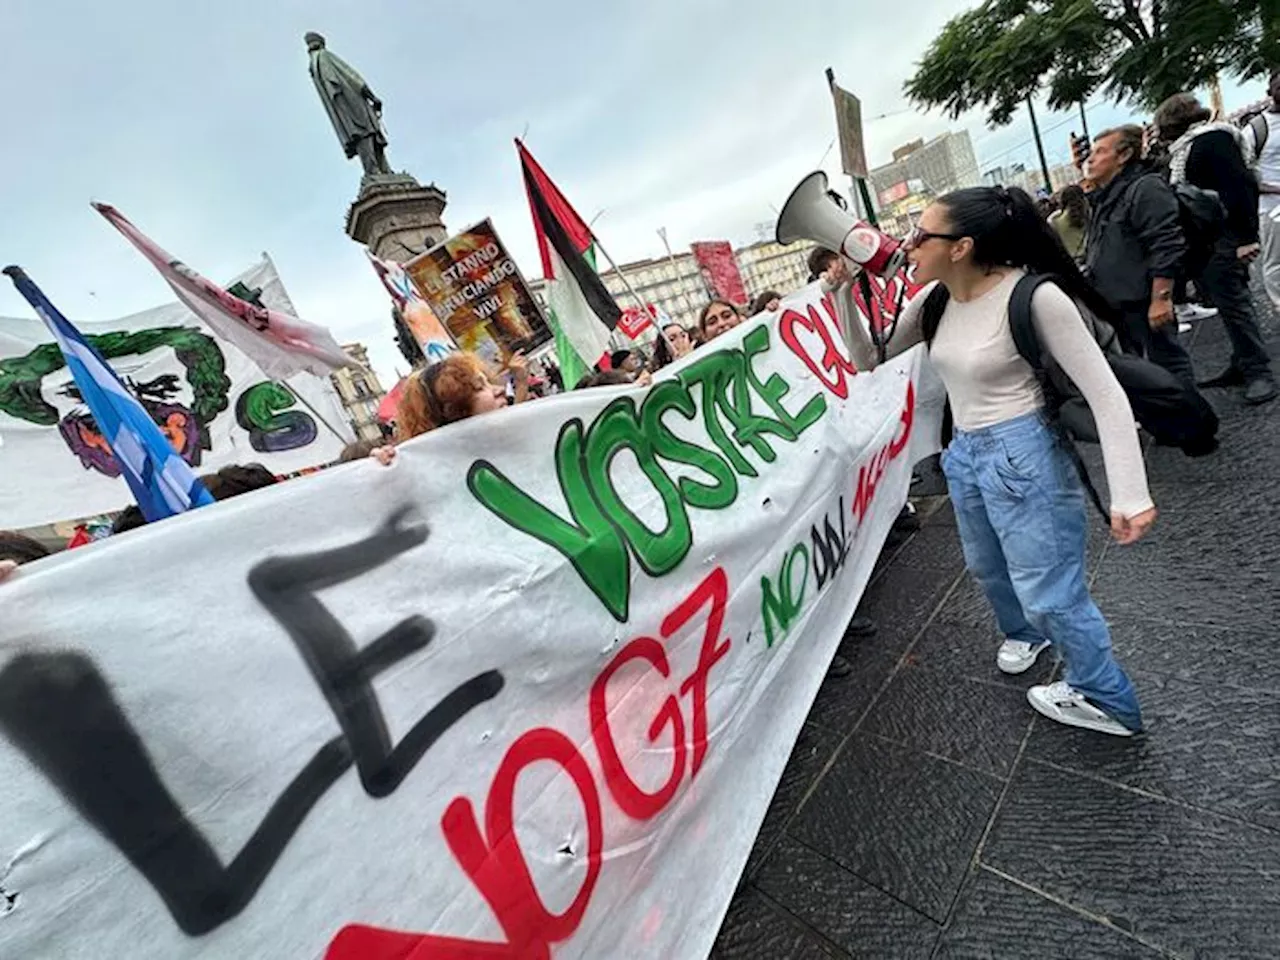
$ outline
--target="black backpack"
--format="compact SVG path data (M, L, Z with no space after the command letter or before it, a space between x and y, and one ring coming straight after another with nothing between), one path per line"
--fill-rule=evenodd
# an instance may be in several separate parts
M1218 419L1211 406L1196 392L1163 368L1142 357L1121 352L1114 329L1082 308L1082 315L1128 399L1139 424L1160 444L1180 447L1187 456L1204 456L1217 449ZM1039 381L1050 416L1063 439L1098 443L1098 434L1093 415L1079 390L1051 356L1042 350L1033 324L1031 300L1041 283L1056 281L1051 275L1028 275L1018 281L1011 295L1008 308L1011 333L1020 356L1031 366ZM922 326L927 343L933 340L950 295L940 283L930 293L923 307ZM1103 516L1109 518L1072 443L1066 443L1088 492Z
M1196 277L1207 263L1217 241L1226 226L1227 212L1218 192L1198 187L1184 181L1172 186L1179 210L1179 224L1183 232L1187 247L1183 260L1183 272L1185 276Z

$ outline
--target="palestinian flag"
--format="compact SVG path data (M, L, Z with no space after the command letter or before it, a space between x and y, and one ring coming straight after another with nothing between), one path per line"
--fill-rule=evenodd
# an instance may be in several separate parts
M597 274L595 266L595 239L589 228L517 138L516 144L520 157L545 279L547 299L565 386L569 388L608 351L610 334L618 324L622 311Z

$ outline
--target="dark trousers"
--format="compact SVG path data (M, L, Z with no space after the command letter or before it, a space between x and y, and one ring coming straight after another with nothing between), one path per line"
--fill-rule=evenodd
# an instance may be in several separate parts
M1123 328L1119 331L1121 342L1127 352L1138 354L1169 371L1194 390L1195 386L1195 377L1190 356L1178 340L1176 335L1177 323L1176 318L1168 324L1158 329L1151 329L1148 318L1149 301L1125 304L1120 307L1123 318Z
M1244 375L1245 379L1272 378L1268 353L1259 329L1249 288L1249 267L1236 257L1238 241L1231 237L1222 237L1217 242L1207 264L1196 279L1197 288L1218 310L1232 345L1232 366Z

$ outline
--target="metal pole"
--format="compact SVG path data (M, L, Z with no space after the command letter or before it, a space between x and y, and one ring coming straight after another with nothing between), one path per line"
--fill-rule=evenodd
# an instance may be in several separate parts
M679 266L669 244L666 228L663 227L656 230L662 241L668 257L669 262L673 269L676 275L676 281L681 284L680 297L686 311L692 311L692 305L689 300L688 292L683 289L683 279L681 275Z
M592 234L595 246L621 280L626 290L636 302L643 316L648 314L648 305L633 288L630 282L596 236ZM658 336L666 342L674 358L674 348L659 325L658 330Z
M1041 165L1046 192L1052 192L1051 178L1035 112L1031 97L1027 96L1025 101L1029 111L1034 139L1036 144Z
M1085 139L1091 141L1086 113L1084 100L1081 100L1078 105L1082 126L1082 134Z
M855 177L854 180L860 193L866 212L867 221L873 226L878 227L878 219L873 206L869 190L864 179Z

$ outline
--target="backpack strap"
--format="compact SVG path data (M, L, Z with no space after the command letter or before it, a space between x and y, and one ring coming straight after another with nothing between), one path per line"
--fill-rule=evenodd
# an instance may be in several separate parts
M942 317L949 302L949 290L941 283L937 283L927 296L922 308L921 321L921 328L923 339L926 345L930 347L939 328Z
M1088 469L1062 424L1056 407L1050 400L1056 394L1050 382L1041 347L1033 323L1032 299L1037 289L1046 282L1055 282L1054 277L1047 275L1028 274L1017 282L1010 297L1008 309L1010 330L1019 355L1031 366L1046 398L1046 409L1051 427L1059 442L1070 456L1086 492L1105 523L1110 524L1110 515L1088 473Z
M1266 116L1262 113L1257 113L1250 119L1249 126L1252 133L1255 158L1260 157L1263 148L1267 142L1269 131L1269 125Z
M1042 353L1033 324L1032 299L1036 290L1043 284L1054 280L1050 275L1027 274L1017 282L1011 294L1008 307L1010 330L1019 354L1032 368L1039 375L1044 372L1044 366Z

